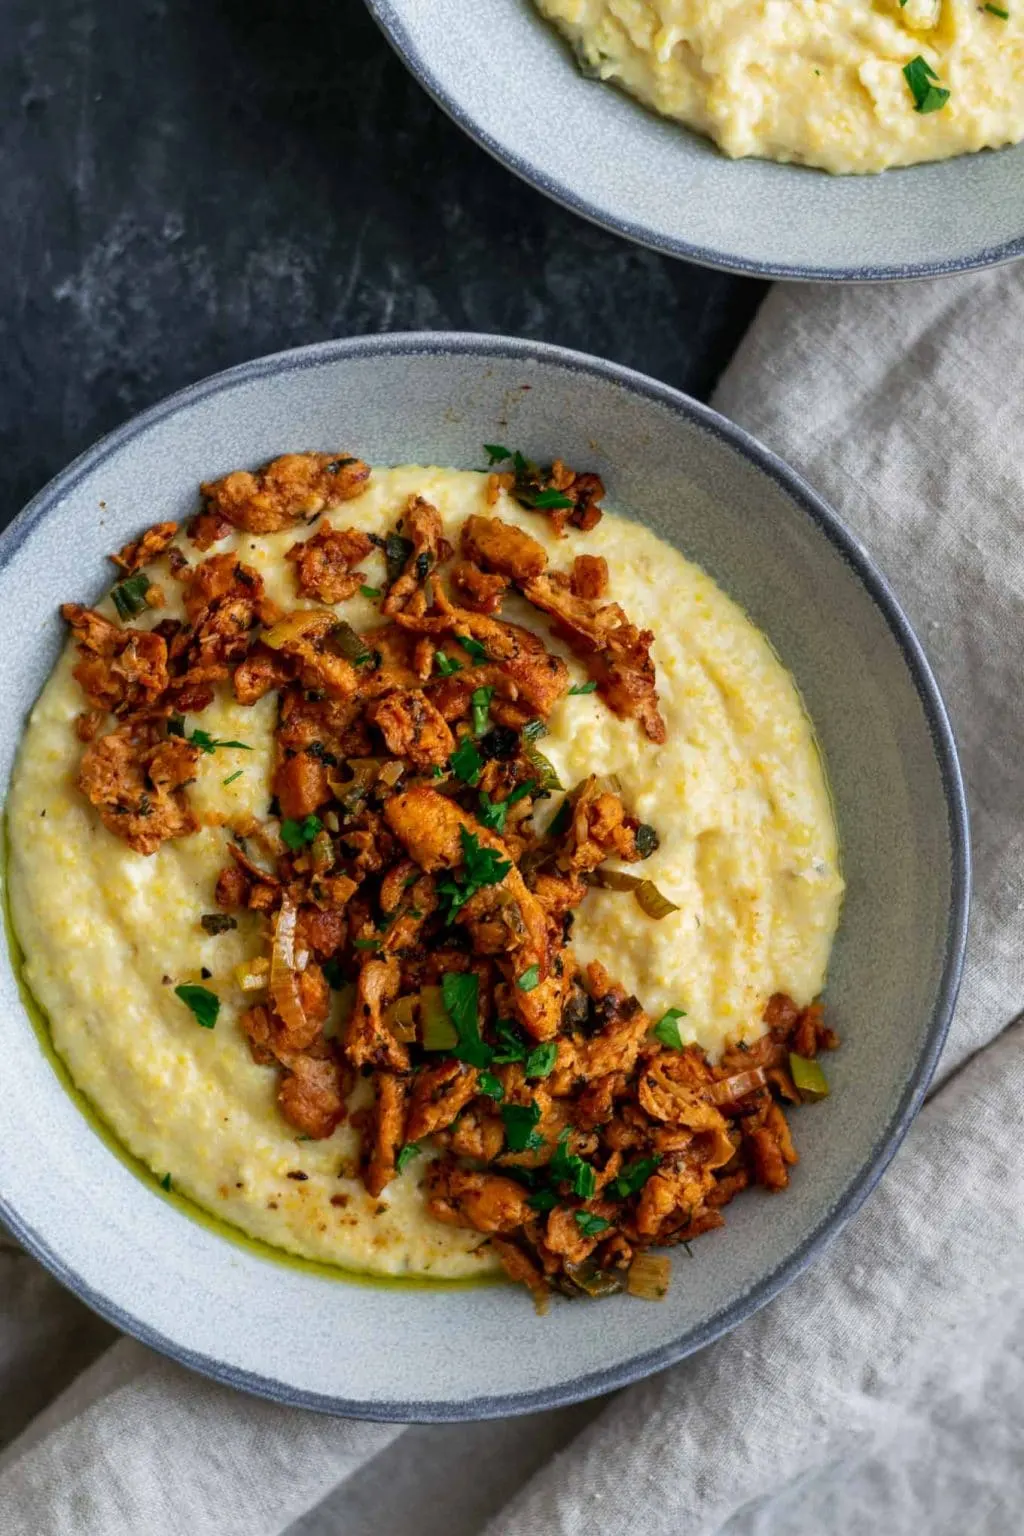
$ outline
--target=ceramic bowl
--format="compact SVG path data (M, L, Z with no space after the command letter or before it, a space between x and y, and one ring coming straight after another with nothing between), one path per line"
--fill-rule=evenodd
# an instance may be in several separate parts
M693 262L763 277L865 281L949 274L1003 263L1024 254L1024 146L864 177L832 177L818 170L757 160L730 161L705 140L650 112L615 87L582 76L566 43L526 0L366 0L370 10L412 72L454 120L507 167L567 207L629 239Z
M798 1120L802 1160L785 1198L751 1195L730 1208L728 1225L674 1259L677 1281L661 1305L624 1298L555 1306L539 1320L521 1289L503 1284L432 1288L352 1283L312 1267L282 1263L213 1231L113 1152L72 1100L28 1015L8 953L0 964L0 1049L8 1091L0 1095L0 1217L57 1277L117 1326L214 1378L288 1403L383 1420L444 1420L514 1413L576 1400L642 1377L711 1341L770 1299L820 1251L876 1182L916 1111L945 1036L962 959L968 892L968 841L962 787L946 713L920 648L882 576L824 503L773 455L709 409L660 384L606 362L525 341L429 334L338 341L252 362L183 391L106 438L48 486L0 537L0 767L6 784L24 719L64 640L56 609L65 598L94 599L110 582L105 556L148 523L191 515L199 481L290 449L350 447L371 461L480 466L483 441L507 440L539 460L558 454L602 473L611 507L646 523L708 569L764 630L797 680L820 735L834 791L849 890L829 977L828 1002L845 1044L830 1062L831 1100Z

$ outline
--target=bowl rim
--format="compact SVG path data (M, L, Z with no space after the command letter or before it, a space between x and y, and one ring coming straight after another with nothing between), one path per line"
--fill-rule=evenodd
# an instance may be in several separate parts
M714 1342L774 1298L816 1258L854 1215L877 1184L907 1132L923 1100L947 1036L963 970L971 892L971 861L968 808L954 735L940 690L918 639L888 583L865 550L818 493L770 449L720 413L676 389L619 364L551 344L495 335L441 331L392 333L337 339L262 356L209 376L174 393L107 434L49 482L0 534L0 572L53 507L72 494L80 481L154 425L205 398L255 380L360 358L435 355L522 360L598 377L662 405L716 438L765 474L805 512L859 578L898 644L918 695L936 754L947 811L952 861L952 886L942 975L923 1050L888 1123L864 1165L798 1248L740 1297L701 1325L663 1345L616 1365L527 1393L498 1394L459 1401L364 1401L297 1389L280 1380L240 1370L174 1342L107 1300L69 1268L47 1239L23 1222L7 1200L0 1196L0 1218L25 1249L71 1292L119 1330L206 1377L275 1402L339 1416L398 1423L454 1422L517 1415L576 1403L643 1379Z
M414 44L393 0L365 0L368 10L403 63L431 98L468 136L508 170L569 211L606 230L656 252L720 271L762 279L813 282L875 283L922 280L930 277L951 276L1005 265L1024 256L1024 233L996 246L984 246L963 257L920 262L847 267L763 261L739 257L721 249L688 242L622 216L579 193L568 183L552 175L482 128L441 81ZM895 174L913 173L914 166L899 168Z

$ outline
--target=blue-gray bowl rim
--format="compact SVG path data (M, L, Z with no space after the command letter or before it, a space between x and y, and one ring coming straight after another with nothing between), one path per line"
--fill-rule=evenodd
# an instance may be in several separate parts
M1024 256L1024 233L995 247L985 246L962 258L884 266L840 267L761 262L732 256L726 252L676 239L607 212L576 193L570 185L546 175L540 168L522 158L480 127L441 83L419 53L390 0L365 0L368 9L404 65L440 107L469 137L507 169L557 203L595 225L656 252L717 270L767 280L875 283L914 280L965 273L1004 265ZM906 167L900 173L912 172L914 167Z
M573 1404L636 1382L711 1344L770 1301L812 1262L856 1212L878 1182L906 1134L922 1102L947 1035L961 979L970 906L971 866L968 808L954 735L940 690L922 648L888 582L826 502L797 472L747 432L708 406L667 385L621 365L545 342L475 333L407 332L331 340L265 356L217 373L176 392L108 434L48 483L0 534L0 572L50 509L75 490L77 483L154 424L200 400L244 382L375 354L497 357L545 363L573 372L595 375L658 402L723 441L773 480L812 520L859 577L894 636L913 679L932 738L947 804L952 861L952 894L941 983L924 1050L872 1155L841 1197L799 1248L738 1300L704 1324L666 1345L613 1367L534 1392L480 1397L457 1403L423 1400L370 1403L295 1389L275 1379L233 1369L214 1358L185 1349L107 1301L65 1265L49 1244L0 1198L0 1218L16 1239L62 1284L117 1329L212 1380L276 1402L339 1416L402 1423L458 1422L523 1414Z

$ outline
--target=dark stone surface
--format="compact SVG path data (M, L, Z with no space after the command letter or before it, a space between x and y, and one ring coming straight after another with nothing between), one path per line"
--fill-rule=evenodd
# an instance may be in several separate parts
M596 229L524 186L463 136L408 77L358 0L5 0L0 9L0 440L4 520L67 461L102 433L172 390L247 357L331 336L423 327L494 331L541 338L608 356L706 396L761 299L761 285L670 261Z

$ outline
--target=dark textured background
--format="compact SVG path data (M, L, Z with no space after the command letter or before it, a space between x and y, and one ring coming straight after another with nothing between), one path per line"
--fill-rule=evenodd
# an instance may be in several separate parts
M761 285L667 260L591 227L519 182L461 134L408 76L358 0L0 0L0 464L3 522L68 460L104 432L175 388L246 358L322 338L382 330L456 328L542 338L607 356L706 396L760 302Z

